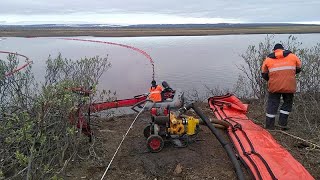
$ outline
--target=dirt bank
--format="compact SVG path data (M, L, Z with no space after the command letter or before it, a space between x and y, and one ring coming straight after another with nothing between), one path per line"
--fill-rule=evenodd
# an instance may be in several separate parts
M146 147L146 140L143 135L143 129L150 121L148 112L140 116L121 147L111 166L106 176L106 179L223 179L237 179L233 167L221 145L206 127L202 126L202 130L199 135L196 142L190 144L185 148L176 148L170 143L166 143L164 149L158 153L149 153ZM77 157L69 166L65 175L65 179L100 179L107 166L127 129L130 125L135 115L128 116L122 116L109 119L100 119L95 121L95 129L96 137L94 151L91 151L91 157L88 157L89 152L84 148L80 154L81 158ZM302 148L298 146L301 142L277 132L271 132L274 136L285 148L289 150L296 159L303 164L306 168L316 179L320 178L319 159L320 152L309 150L304 147ZM257 106L252 106L249 112L249 116L259 121L263 119L260 111L261 107ZM207 116L212 114L205 104L202 108ZM245 177L250 178L247 172Z

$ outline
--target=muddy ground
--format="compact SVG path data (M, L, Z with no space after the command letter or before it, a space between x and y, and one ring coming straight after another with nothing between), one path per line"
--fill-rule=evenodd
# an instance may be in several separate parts
M170 142L165 144L164 149L158 153L150 153L146 146L146 140L143 135L143 129L150 122L149 113L143 113L137 120L121 147L104 179L133 179L137 180L144 179L174 179L178 180L187 179L219 179L224 180L237 179L231 163L226 153L220 144L207 127L202 126L196 142L191 143L185 148L176 148ZM64 179L100 179L118 146L123 136L127 130L136 114L105 119L101 119L95 120L95 133L96 137L94 147L94 151L83 148L78 157L73 161L70 164L64 175ZM300 141L278 132L271 132L274 137L300 162L304 165L309 172L317 179L320 179L320 151L315 149L305 148ZM248 116L254 119L258 124L262 125L264 117L259 106L251 105ZM201 108L207 115L212 116L212 114L207 106L203 104ZM250 175L246 173L247 179L251 179ZM294 128L288 131L294 133ZM219 130L223 134L225 134L223 130Z

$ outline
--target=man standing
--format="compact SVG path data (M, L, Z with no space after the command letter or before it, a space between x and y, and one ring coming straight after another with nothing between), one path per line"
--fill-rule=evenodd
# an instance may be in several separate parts
M275 122L275 118L277 113L280 102L282 96L284 103L281 105L279 119L278 123L282 130L288 130L287 124L288 116L292 109L293 100L294 94L296 91L296 80L295 75L301 71L301 63L300 59L289 50L284 50L282 44L276 44L273 50L274 52L268 55L264 61L262 67L262 76L268 83L268 91L269 93L267 105L266 122L266 129L274 129Z
M161 95L162 89L163 88L159 85L157 85L155 80L154 79L151 83L152 86L151 87L149 91L150 92L149 99L153 101L154 102L158 102L162 101Z

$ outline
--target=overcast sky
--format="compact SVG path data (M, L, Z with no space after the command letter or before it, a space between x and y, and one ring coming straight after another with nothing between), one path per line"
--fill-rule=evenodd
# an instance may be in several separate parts
M115 24L125 25L126 24L154 24L197 23L219 23L264 22L278 22L311 23L320 24L320 0L284 0L280 1L270 0L177 0L82 0L1 0L0 11L0 24L31 24L54 23L92 23Z

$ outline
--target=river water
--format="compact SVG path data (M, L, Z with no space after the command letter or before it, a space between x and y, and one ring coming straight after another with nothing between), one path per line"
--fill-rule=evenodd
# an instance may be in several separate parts
M230 35L208 36L180 36L158 37L75 37L78 38L91 40L108 41L125 44L139 48L150 54L155 63L155 75L157 82L166 81L174 88L180 88L186 91L196 90L203 94L206 86L210 88L230 89L231 93L234 85L240 72L236 66L244 62L239 55L244 53L249 45L256 45L268 35L262 34L260 35ZM146 57L135 51L122 47L98 43L62 40L54 37L46 38L21 38L9 37L0 39L0 50L16 52L26 55L33 61L33 71L37 80L42 81L45 73L45 62L49 55L56 57L60 52L64 58L78 59L84 57L92 57L98 55L102 57L108 56L112 66L101 78L99 88L109 89L117 92L118 98L127 98L147 92L152 78L152 66ZM301 47L311 47L320 42L320 34L300 34L295 36L303 43ZM289 35L276 35L274 39L277 42L286 40ZM0 54L1 59L5 58L5 54Z

